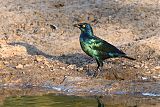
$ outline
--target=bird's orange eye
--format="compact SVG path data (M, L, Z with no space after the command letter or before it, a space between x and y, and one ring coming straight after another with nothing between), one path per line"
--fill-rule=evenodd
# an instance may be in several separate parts
M83 28L87 27L85 26L87 25L82 25Z

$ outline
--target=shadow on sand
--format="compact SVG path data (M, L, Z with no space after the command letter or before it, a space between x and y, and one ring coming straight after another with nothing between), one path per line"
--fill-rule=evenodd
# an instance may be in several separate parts
M17 45L23 46L27 49L27 53L30 55L41 55L49 59L56 60L58 60L66 64L73 64L77 66L77 67L81 67L86 65L88 64L95 63L95 61L91 58L84 54L79 53L69 54L62 55L58 56L50 55L40 50L35 46L27 43L25 42L11 42L13 43L9 43L9 45L14 45L12 46Z

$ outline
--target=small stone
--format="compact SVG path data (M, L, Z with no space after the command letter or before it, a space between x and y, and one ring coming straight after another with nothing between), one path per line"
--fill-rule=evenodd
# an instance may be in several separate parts
M55 71L56 69L52 67L50 67L50 71Z
M44 67L45 66L41 66L39 67L43 69Z
M44 59L44 57L40 56L36 56L36 57L35 61L40 62L42 62Z
M2 62L6 65L10 63L7 61Z
M140 65L136 64L138 65L134 65L135 68L140 68Z
M141 63L141 67L144 67L146 65L142 64Z
M112 20L112 16L109 16L108 19L110 22Z
M145 65L144 68L148 69L147 68L149 67Z
M59 68L65 70L67 68L63 67L61 67Z
M147 74L150 74L152 72L150 71L146 71Z
M123 66L124 69L128 67L124 66Z
M147 80L149 78L145 77L142 77L142 80Z
M122 62L122 66L125 66L127 64L123 63Z
M26 64L23 66L28 67L32 66L32 64Z
M160 78L159 76L153 76L153 78L158 79Z
M24 66L22 64L18 64L16 67L16 69L23 69Z
M66 68L69 68L73 70L75 67L76 69L76 65L70 65Z
M45 60L44 63L46 66L50 67L51 66L47 60Z
M50 28L56 30L59 28L55 25L50 25Z
M21 73L24 74L26 73L22 71Z
M83 71L83 67L81 67L80 69L79 67L79 71Z

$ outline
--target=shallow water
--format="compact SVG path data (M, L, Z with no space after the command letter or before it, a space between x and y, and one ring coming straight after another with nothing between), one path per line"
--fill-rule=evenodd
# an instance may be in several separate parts
M84 97L70 96L60 95L50 94L46 94L48 95L34 96L15 96L6 98L1 106L2 107L96 107L97 104L95 99L92 97L88 98Z
M82 96L70 96L59 94L43 94L41 95L24 95L18 96L20 95L6 97L5 99L0 102L0 107L160 107L160 97L151 96L145 95L147 96L139 95L115 95L97 96L90 96L86 97Z

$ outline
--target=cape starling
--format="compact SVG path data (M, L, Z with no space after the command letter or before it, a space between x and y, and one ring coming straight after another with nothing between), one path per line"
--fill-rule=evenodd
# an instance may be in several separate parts
M122 57L127 58L132 60L136 60L133 58L129 57L122 51L117 48L111 44L94 35L91 25L87 23L81 23L79 24L75 24L74 26L79 28L81 30L80 39L79 37L81 47L84 52L91 57L95 59L98 65L97 68L97 70L93 76L97 76L99 70L100 71L101 71L103 66L103 61L106 59L111 58Z

